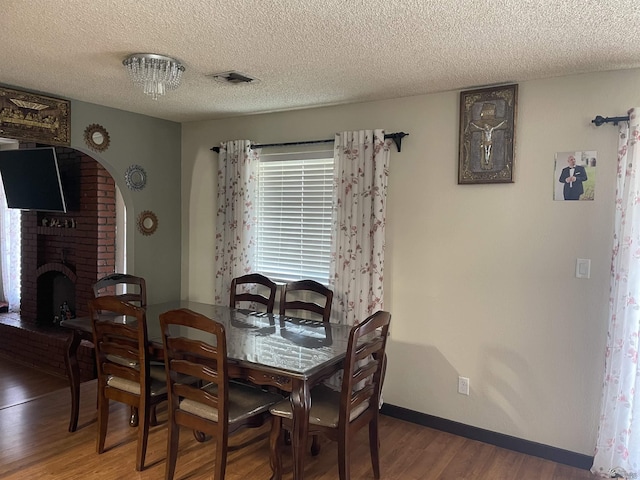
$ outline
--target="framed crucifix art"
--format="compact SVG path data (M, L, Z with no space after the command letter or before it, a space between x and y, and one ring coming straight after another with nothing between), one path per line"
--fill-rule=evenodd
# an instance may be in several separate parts
M517 84L461 92L460 103L460 123L458 184L497 183L513 183L514 149L514 140L517 102Z

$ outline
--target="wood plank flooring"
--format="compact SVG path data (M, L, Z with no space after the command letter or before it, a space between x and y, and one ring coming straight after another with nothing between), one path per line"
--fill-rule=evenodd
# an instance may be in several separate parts
M8 379L25 378L30 387L24 389L26 401L17 401L15 393L0 412L0 478L9 480L36 479L129 479L152 480L164 478L166 447L166 408L162 405L157 412L160 425L151 428L145 471L135 472L136 429L128 427L128 407L112 402L106 444L107 450L102 456L95 453L96 418L95 380L81 385L81 407L78 432L67 433L70 404L69 392L65 381L62 389L57 389L59 379L47 379L48 375L42 373L42 384L35 380L38 372L14 373L26 368L13 365L14 374L5 360L0 359L0 377L3 387ZM585 471L391 418L381 416L381 467L383 480L503 479L526 480L593 480L597 477ZM215 442L197 443L189 431L181 430L176 480L212 479ZM270 479L267 441L263 440L229 454L226 478L230 480ZM338 478L336 444L323 440L321 453L318 457L306 456L305 478L309 480L333 480ZM360 432L352 461L352 480L373 479L367 445L367 429ZM290 450L285 447L284 462L289 471L284 478L290 479ZM247 439L244 434L231 442L238 443ZM249 431L252 436L260 431Z
M23 366L14 362L10 359L0 356L0 377L1 381L0 396L0 409L6 408L13 405L34 399L40 396L63 388L68 387L68 380L63 377L59 377L48 374L34 368Z

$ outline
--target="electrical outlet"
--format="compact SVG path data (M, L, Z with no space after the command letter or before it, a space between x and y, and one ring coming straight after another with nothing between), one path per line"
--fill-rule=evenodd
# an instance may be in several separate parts
M469 395L469 385L470 383L469 378L460 376L458 378L458 393L459 393L463 395Z

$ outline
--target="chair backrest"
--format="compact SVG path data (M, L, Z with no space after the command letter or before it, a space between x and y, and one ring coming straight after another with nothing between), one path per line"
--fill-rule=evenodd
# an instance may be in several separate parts
M202 423L202 417L196 416L178 408L181 400L189 400L217 410L218 434L226 436L228 432L228 368L225 330L223 325L203 315L187 309L177 309L160 314L160 320L163 342L167 375L169 411L174 412L176 423L199 430ZM181 336L178 327L187 327L198 331L197 340ZM180 383L180 379L186 376L199 379L201 382ZM204 390L198 387L198 383L202 385L213 384L218 388Z
M117 296L121 300L130 303L134 302L142 307L146 307L147 303L146 283L144 278L128 274L114 273L106 276L98 280L93 287L95 297L99 297L105 295ZM117 286L134 286L135 292L130 291L120 294L116 291Z
M341 394L339 425L346 425L349 419L357 417L367 410L379 408L379 403L386 367L386 357L385 353L391 314L385 311L378 311L351 329L345 361L344 373Z
M238 302L246 302L262 304L266 306L266 312L273 313L274 306L277 287L275 283L265 276L260 274L255 273L233 278L230 290L230 301L229 306L234 309ZM268 296L264 296L260 294L261 289L263 291L268 290ZM240 291L237 290L240 286Z
M149 393L150 384L149 369L149 359L147 353L147 334L145 309L123 301L117 296L108 295L95 298L89 301L89 305L92 322L93 334L97 363L99 381L101 385L105 385L108 378L113 377L118 378L117 388L132 392L136 387L126 382L133 382L140 385L138 394ZM126 322L119 316L126 316Z
M285 315L287 311L304 311L313 313L321 316L323 322L329 322L330 319L333 295L333 291L321 284L313 280L302 280L285 284L282 288L280 303L279 307L280 315ZM315 303L314 298L317 299L321 303Z

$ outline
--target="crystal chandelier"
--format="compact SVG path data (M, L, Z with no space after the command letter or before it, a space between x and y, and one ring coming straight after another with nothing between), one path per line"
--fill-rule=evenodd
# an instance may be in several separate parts
M142 87L145 94L151 95L154 100L157 100L158 96L164 95L166 91L176 89L179 85L185 68L178 60L162 55L143 53L137 53L129 56L122 62L127 70L135 85Z

